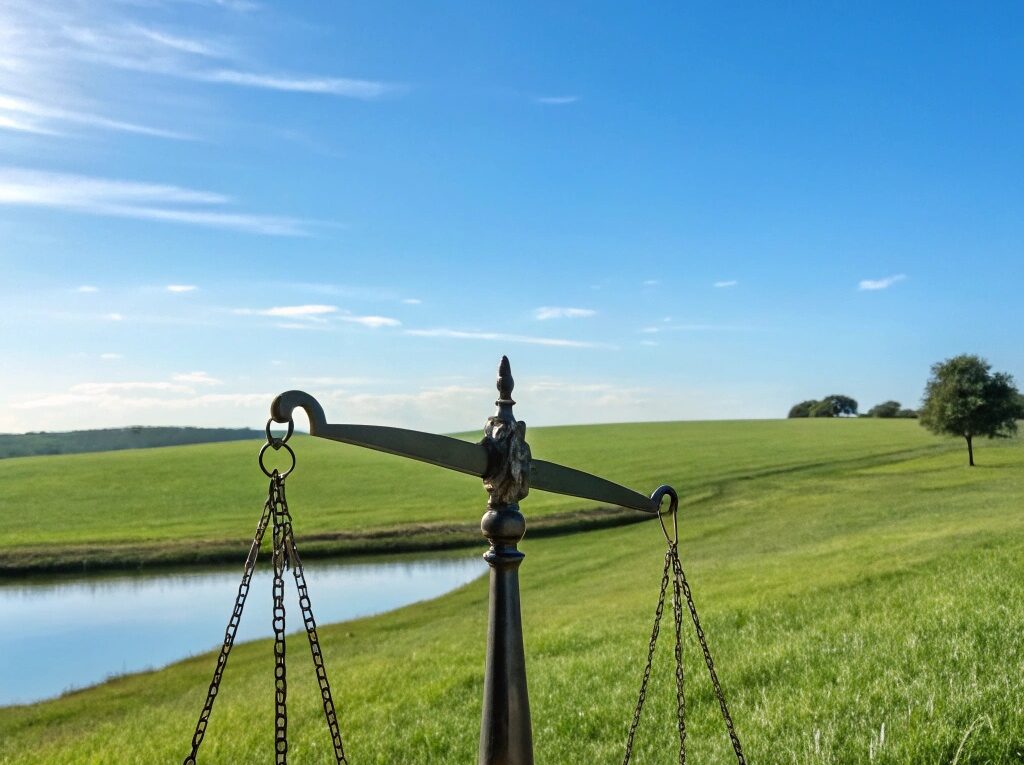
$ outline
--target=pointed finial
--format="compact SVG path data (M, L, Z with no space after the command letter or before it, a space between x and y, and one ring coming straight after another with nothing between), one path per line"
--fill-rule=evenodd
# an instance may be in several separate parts
M514 380L511 373L510 363L507 357L503 355L498 369L497 386L499 397L494 403L499 407L497 415L504 418L513 419L511 407L516 403L512 398L512 391L514 387Z

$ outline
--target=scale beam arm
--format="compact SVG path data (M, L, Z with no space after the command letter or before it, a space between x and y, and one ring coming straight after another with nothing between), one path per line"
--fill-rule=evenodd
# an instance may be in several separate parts
M400 428L368 425L328 423L322 407L314 397L302 391L292 390L276 396L271 407L271 417L275 422L284 423L291 421L294 410L301 407L309 418L311 435L418 460L485 479L492 477L500 468L503 459L487 439L477 444L449 437ZM529 459L528 488L567 495L630 508L657 515L659 507L651 498L615 483L582 471L542 460Z

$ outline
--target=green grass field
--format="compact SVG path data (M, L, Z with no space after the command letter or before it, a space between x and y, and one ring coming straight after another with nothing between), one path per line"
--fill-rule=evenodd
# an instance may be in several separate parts
M0 571L214 561L235 561L243 557L266 493L266 480L255 463L259 442L237 442L117 452L0 460L7 507L13 508L0 528ZM830 469L956 447L909 422L885 420L705 422L542 428L529 431L533 455L603 475L649 494L660 483L671 483L691 500L708 498L730 483L793 470ZM480 480L408 460L309 437L294 438L299 467L289 481L289 499L298 510L306 555L434 548L475 542L486 499ZM593 503L535 491L524 504L536 535L544 526L574 528L591 521L617 520L587 514ZM618 520L634 520L638 514L627 510Z
M1020 441L980 445L977 468L968 468L961 444L932 438L912 422L862 420L638 425L539 430L530 434L535 455L609 475L639 489L673 481L683 494L682 556L750 763L1019 763L1024 761L1024 454ZM664 549L656 522L524 541L523 612L537 763L619 763L646 648ZM444 597L374 618L325 627L321 634L350 759L354 764L471 763L476 756L486 614L486 581L480 580ZM138 543L247 534L259 506L263 480L254 472L250 447L227 444L147 453L8 461L4 478L22 504L6 519L0 549ZM49 702L0 710L0 763L180 763L213 666L210 654L148 674L126 677ZM301 462L289 497L300 541L309 532L459 521L482 510L482 493L472 480L308 440L297 443ZM271 762L272 658L269 640L235 647L200 760L203 764ZM289 685L293 762L326 763L332 760L305 648L295 637ZM691 762L726 763L731 755L692 635L687 647ZM635 763L674 763L671 645L661 645ZM535 494L522 503L527 519L573 507L572 500ZM428 482L421 496L403 496L410 475ZM372 489L363 482L383 475L391 480Z

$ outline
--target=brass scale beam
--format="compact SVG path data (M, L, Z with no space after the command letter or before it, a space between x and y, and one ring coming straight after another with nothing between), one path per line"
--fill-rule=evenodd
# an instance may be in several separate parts
M496 413L487 420L484 437L478 444L402 428L327 423L322 406L309 394L298 390L282 393L271 404L271 418L278 423L291 422L295 408L304 409L309 419L310 435L403 456L479 477L489 494L489 502L480 526L490 545L484 557L490 567L489 616L479 757L478 765L533 765L532 736L523 645L518 570L524 555L516 548L527 528L518 504L531 488L618 505L657 515L660 506L654 499L612 482L578 470L532 458L525 439L526 423L514 419L512 393L514 383L507 357L502 357L498 371ZM661 489L654 496L664 496Z

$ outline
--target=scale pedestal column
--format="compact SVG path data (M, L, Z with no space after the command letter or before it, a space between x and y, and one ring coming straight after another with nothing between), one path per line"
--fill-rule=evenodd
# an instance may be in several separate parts
M530 450L525 440L526 424L514 420L511 395L513 382L507 358L503 357L499 368L497 384L499 395L496 414L488 419L483 443L487 446L491 465L483 484L491 496L480 529L491 544L484 557L490 567L489 615L479 758L478 765L533 765L532 731L527 688L518 571L524 556L516 547L525 534L526 524L517 504L529 492Z
M533 759L531 722L528 698L520 605L518 570L524 555L515 547L525 532L525 521L517 505L491 505L480 526L492 545L484 557L490 567L490 600L479 765L532 765Z

